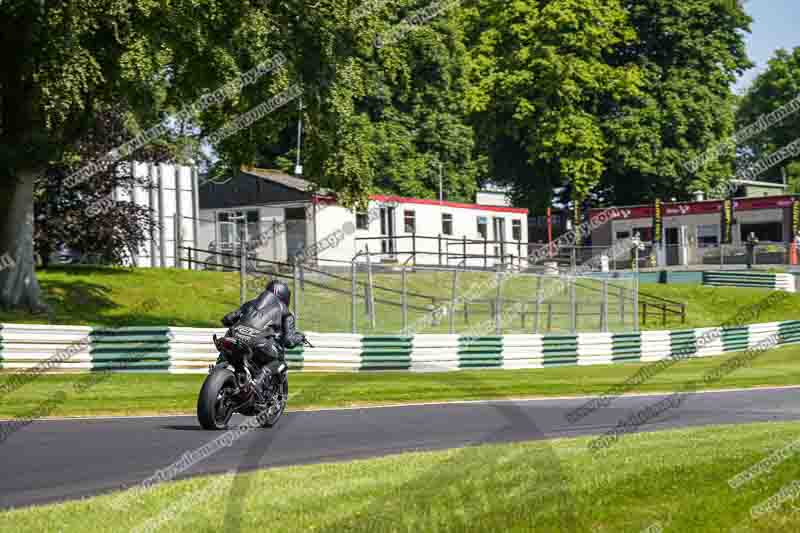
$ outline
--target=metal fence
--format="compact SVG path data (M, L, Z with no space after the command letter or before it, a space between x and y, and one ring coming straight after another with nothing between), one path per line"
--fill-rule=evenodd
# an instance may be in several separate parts
M649 243L644 243L638 255L638 268L679 267L727 268L733 266L781 266L793 264L791 247L788 243L774 242L760 242L750 251L746 245L727 244L710 246L694 246L664 245L658 248ZM563 269L572 269L603 253L609 247L603 246L581 246L579 247L561 247L545 259L556 263ZM608 270L628 270L637 268L635 254L631 250L608 258ZM530 245L534 251L544 245Z
M620 332L638 330L641 304L638 299L635 278L631 276L608 279L542 274L503 269L492 271L482 269L408 266L354 261L345 267L315 267L298 261L293 264L271 261L250 256L243 261L243 254L182 248L188 267L239 272L241 301L255 297L264 287L269 279L281 278L293 289L293 309L305 329L321 332L333 331L372 334L411 335L418 333L444 333L477 336L523 333Z

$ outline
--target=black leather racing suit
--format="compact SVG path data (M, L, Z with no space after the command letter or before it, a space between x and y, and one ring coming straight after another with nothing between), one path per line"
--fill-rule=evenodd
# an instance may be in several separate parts
M223 325L229 327L228 334L248 342L252 346L255 362L260 366L268 365L270 370L274 372L273 365L277 367L284 360L284 348L291 348L304 342L305 336L295 330L295 317L281 301L271 292L264 291L255 299L247 302L238 309L226 315L222 320ZM271 338L273 334L277 336L277 343Z

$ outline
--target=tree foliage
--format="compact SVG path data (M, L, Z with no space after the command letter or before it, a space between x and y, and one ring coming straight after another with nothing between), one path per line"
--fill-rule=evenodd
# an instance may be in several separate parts
M756 160L781 148L800 138L800 46L791 51L778 50L768 64L767 69L757 77L743 97L737 115L737 125L742 129L756 122L785 106L785 117L777 123L768 127L760 134L746 141L740 149L748 161ZM784 160L778 169L774 169L775 174L780 173L782 167L794 192L800 192L800 157Z
M62 165L64 153L81 140L92 125L93 117L112 102L130 110L127 125L132 135L160 120L166 120L182 105L264 60L275 49L281 30L259 2L218 0L8 0L0 4L0 43L5 51L20 51L3 55L0 76L0 248L13 256L18 267L0 272L0 304L40 308L39 291L33 267L34 183L52 163ZM287 69L282 76L272 76L246 88L241 94L206 109L190 121L202 130L211 130L243 108L287 84ZM66 171L75 171L88 162L72 158ZM239 145L229 143L223 148L234 155ZM87 153L76 149L72 152L85 157Z
M484 0L469 12L474 83L468 98L492 164L492 173L513 184L518 196L534 207L549 205L553 189L562 188L574 199L582 200L592 194L601 201L627 203L665 195L685 196L696 188L704 188L730 173L730 161L720 161L691 177L681 163L730 133L733 127L733 102L729 85L748 64L740 31L747 28L750 20L736 4L712 0L607 0L573 1L569 0L504 2Z
M0 3L0 42L5 50L25 50L0 58L0 254L9 250L21 267L0 272L0 303L36 307L39 298L33 267L34 214L43 248L68 241L89 250L90 242L67 235L88 222L80 218L81 204L106 194L115 181L113 169L107 169L67 192L62 179L128 136L139 135L158 123L169 124L167 139L132 155L147 160L153 150L196 157L213 148L216 173L229 173L243 164L293 166L299 101L287 103L209 147L207 139L255 107L294 87L302 88L304 176L335 191L344 206L362 205L374 191L435 198L441 170L448 199L471 200L478 183L487 179L511 185L517 200L533 208L550 205L556 190L572 202L642 202L657 196L686 196L695 189L705 189L730 175L733 156L718 158L691 174L682 163L734 132L734 101L729 84L748 65L742 35L750 21L736 1L712 0L426 0L6 0ZM797 90L796 54L780 56L743 102L741 119L771 105L765 100ZM276 56L287 58L280 67L218 100L187 113L187 105ZM101 224L134 241L137 235L111 210ZM773 137L752 148L763 151L784 138ZM105 234L87 232L92 238L122 244ZM136 222L144 213L128 213ZM34 213L34 195L41 207Z
M743 31L749 29L750 19L739 4L725 0L626 0L626 10L637 35L635 40L617 51L614 61L636 63L643 74L642 93L635 98L623 100L606 122L607 137L612 148L609 154L609 170L602 180L610 198L619 203L632 203L674 197L686 200L694 190L706 191L732 175L733 154L711 161L694 173L687 170L684 164L733 133L735 98L730 88L737 76L751 65L746 55Z
M130 159L113 164L76 187L65 187L65 178L76 161L94 161L127 140L128 131L124 123L126 113L118 108L110 107L94 113L92 125L77 144L65 152L59 162L50 164L43 174L37 178L35 193L35 249L43 264L47 266L51 254L63 246L93 260L109 264L129 263L154 229L150 210L127 199L115 197L115 191L131 190L136 186L148 186L146 179L133 176ZM136 155L143 160L156 161L171 158L170 147L162 144L148 146Z

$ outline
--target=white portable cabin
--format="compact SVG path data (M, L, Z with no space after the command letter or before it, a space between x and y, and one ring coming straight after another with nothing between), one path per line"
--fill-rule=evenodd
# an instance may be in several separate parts
M238 175L222 182L205 184L200 189L200 223L198 235L198 248L234 254L243 237L260 259L286 263L299 254L306 260L321 266L345 266L354 260L365 263L367 248L373 261L406 264L461 265L466 252L468 266L493 268L500 263L523 263L528 254L527 210L503 205L483 205L394 196L372 195L366 211L357 213L338 204L334 195L313 190L311 182L277 171L243 167Z

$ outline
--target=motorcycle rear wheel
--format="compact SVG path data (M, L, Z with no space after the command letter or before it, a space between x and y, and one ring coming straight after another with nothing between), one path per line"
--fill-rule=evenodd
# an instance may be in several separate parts
M228 424L233 414L233 407L228 392L236 389L236 380L234 374L228 369L215 369L205 380L198 397L197 412L198 420L203 428L209 430L224 430L228 428Z

